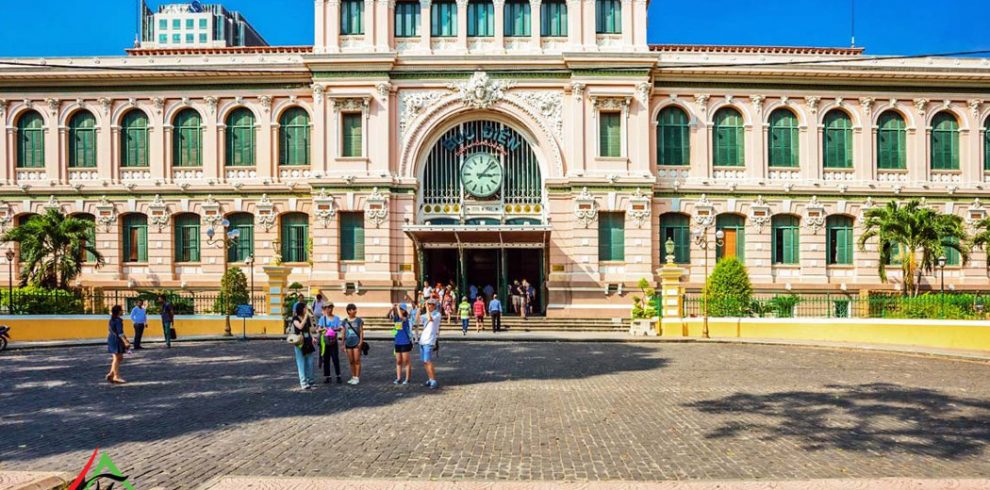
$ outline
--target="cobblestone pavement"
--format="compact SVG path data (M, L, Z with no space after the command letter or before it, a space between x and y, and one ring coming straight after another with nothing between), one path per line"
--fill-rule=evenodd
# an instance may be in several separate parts
M885 477L936 478L985 478L990 476L990 364L880 353L783 346L709 344L517 343L447 342L439 360L440 391L431 392L418 385L393 387L393 363L388 344L373 341L360 386L322 385L313 392L299 392L290 348L279 341L184 344L167 351L157 346L126 358L123 373L129 385L111 386L102 381L109 359L104 349L92 347L22 351L0 355L0 470L78 472L97 445L141 488L194 488L219 475L319 477L350 479L640 481L665 480L774 480ZM422 381L422 370L414 358L416 381Z

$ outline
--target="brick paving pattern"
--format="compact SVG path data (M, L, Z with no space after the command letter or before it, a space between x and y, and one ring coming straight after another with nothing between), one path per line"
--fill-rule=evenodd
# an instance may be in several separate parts
M934 478L990 478L990 364L882 353L781 346L709 344L513 343L446 342L438 363L442 388L433 393L420 386L423 372L413 356L417 384L395 388L389 344L373 341L360 386L322 385L314 392L299 392L290 347L275 341L183 344L169 350L155 346L125 360L123 375L132 383L114 387L101 382L110 358L102 348L88 347L7 352L0 357L0 470L77 472L97 445L141 488L192 489L219 475L318 477L352 479L528 481L768 480L887 477Z

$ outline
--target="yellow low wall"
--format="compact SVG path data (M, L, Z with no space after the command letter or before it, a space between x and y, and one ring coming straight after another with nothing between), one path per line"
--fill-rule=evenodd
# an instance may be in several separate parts
M85 316L42 316L0 316L0 324L11 327L11 342L89 339L107 338L109 317ZM178 337L191 336L220 335L224 334L225 320L221 317L189 317L177 316L173 326ZM246 331L248 335L283 334L282 320L274 317L259 317L246 320ZM149 324L145 331L144 338L162 339L163 331L160 318L149 319ZM231 327L233 335L242 335L242 319L231 317ZM124 319L125 334L130 338L134 335L133 324L129 319Z
M775 339L924 346L925 347L990 351L990 322L982 321L853 319L755 319L709 318L709 331L711 338L721 337L755 339ZM692 318L688 319L666 319L660 321L660 334L664 337L700 337L703 329L703 319Z

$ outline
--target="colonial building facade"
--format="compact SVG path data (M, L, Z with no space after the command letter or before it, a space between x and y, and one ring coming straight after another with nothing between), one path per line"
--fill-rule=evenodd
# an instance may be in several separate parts
M426 281L497 287L525 278L538 286L539 309L549 316L624 317L640 278L656 282L669 238L691 288L703 284L706 261L733 254L743 259L757 289L841 292L899 287L896 273L884 284L877 275L877 243L858 248L863 210L893 200L924 197L926 205L973 220L983 217L990 191L990 59L871 59L856 49L647 45L645 0L329 1L317 0L315 44L304 47L137 49L122 57L17 59L18 66L0 64L0 183L0 223L5 229L51 207L96 221L95 240L107 260L103 268L88 267L81 284L96 287L215 288L226 265L279 263L292 268L291 280L327 292L334 300L382 310ZM978 249L966 265L950 255L945 284L958 290L987 287L986 253ZM694 239L699 232L713 241L716 229L725 231L725 244L702 250ZM223 250L224 223L241 234L235 245Z

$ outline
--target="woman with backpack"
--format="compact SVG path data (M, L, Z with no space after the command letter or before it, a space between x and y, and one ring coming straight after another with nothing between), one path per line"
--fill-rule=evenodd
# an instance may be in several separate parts
M294 345L294 350L300 385L302 390L309 390L315 387L315 383L313 375L313 355L316 351L313 340L312 333L312 319L305 303L297 303L294 308L294 315L292 319L293 334L301 338L301 344L298 343Z
M407 385L411 376L411 352L413 344L409 315L407 310L398 309L398 313L399 319L395 322L394 339L394 349L396 360L396 378L393 382L394 385ZM403 370L406 378L402 379Z
M347 384L354 385L359 384L361 372L361 357L364 344L363 320L356 316L357 312L357 307L353 304L348 304L346 308L347 318L342 321L342 325L345 347L352 375Z

